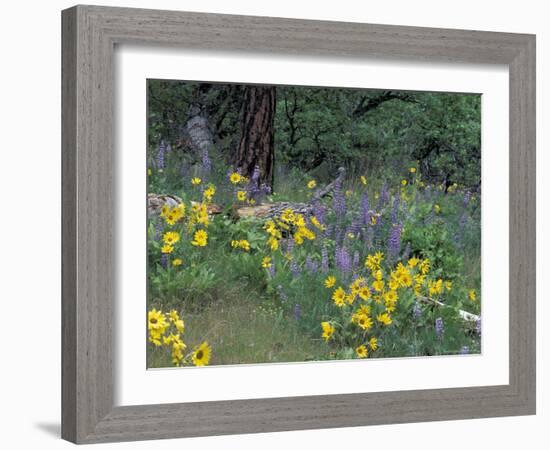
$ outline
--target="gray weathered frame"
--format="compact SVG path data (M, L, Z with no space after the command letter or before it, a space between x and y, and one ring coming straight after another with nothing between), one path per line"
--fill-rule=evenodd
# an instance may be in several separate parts
M82 443L262 432L530 414L535 414L535 41L533 35L257 17L87 6L76 6L62 12L62 171L63 233L62 258L62 437L73 442ZM377 57L413 60L500 64L509 65L510 97L510 260L510 378L508 385L378 393L367 393L192 403L113 407L113 365L112 356L114 284L113 244L113 48L118 43L149 44L190 48L355 58Z

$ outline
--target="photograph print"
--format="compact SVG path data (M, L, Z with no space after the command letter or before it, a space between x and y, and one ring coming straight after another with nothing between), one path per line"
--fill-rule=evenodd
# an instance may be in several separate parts
M481 98L479 94L226 83L148 79L147 84L147 306L147 368L155 368L322 361L477 354L481 352Z

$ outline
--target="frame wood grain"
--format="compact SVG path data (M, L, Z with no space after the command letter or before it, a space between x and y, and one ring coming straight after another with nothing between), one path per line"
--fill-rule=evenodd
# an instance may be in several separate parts
M278 431L530 414L535 414L535 41L533 35L240 16L88 6L76 6L62 12L62 256L62 437L76 443L87 443ZM112 349L114 296L113 229L114 182L113 161L113 53L115 45L125 43L190 48L354 58L373 57L509 65L510 83L510 248L510 379L508 385L462 388L191 403L114 407Z

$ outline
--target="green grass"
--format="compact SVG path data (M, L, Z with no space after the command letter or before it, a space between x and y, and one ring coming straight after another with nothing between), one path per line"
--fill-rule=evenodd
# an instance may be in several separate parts
M222 302L211 304L199 312L194 308L188 308L192 311L181 310L181 317L185 318L186 330L184 334L184 341L191 348L206 340L214 348L210 364L215 365L288 362L326 359L327 351L326 346L320 338L314 339L303 334L296 325L293 318L285 317L282 309L257 304L252 297L240 299L226 296ZM148 367L167 367L172 365L167 352L150 348Z

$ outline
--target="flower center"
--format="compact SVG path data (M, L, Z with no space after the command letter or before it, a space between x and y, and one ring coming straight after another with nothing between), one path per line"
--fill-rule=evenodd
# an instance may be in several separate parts
M197 352L196 357L198 359L202 359L203 355L203 351L201 350Z

